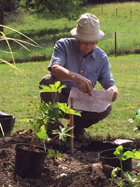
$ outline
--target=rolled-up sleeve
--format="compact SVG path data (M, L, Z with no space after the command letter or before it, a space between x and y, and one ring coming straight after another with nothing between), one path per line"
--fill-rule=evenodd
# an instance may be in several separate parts
M62 66L65 66L66 60L66 54L64 42L63 43L60 39L55 45L54 47L54 51L52 55L52 57L50 63L48 67L48 70L51 71L51 66L54 64L58 64Z
M99 83L103 86L104 89L110 88L108 87L115 85L115 83L110 70L110 65L107 55L106 55L101 59L102 63L102 67L98 78Z

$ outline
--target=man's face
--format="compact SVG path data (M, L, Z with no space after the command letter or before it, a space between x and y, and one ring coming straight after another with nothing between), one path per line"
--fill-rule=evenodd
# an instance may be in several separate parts
M87 56L95 47L95 46L98 42L97 41L93 42L87 42L79 41L78 39L79 45L79 46L81 53L85 56Z

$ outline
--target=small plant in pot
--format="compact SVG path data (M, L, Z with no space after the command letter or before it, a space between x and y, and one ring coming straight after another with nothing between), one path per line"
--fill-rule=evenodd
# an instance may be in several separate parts
M60 155L58 151L52 150L54 149L48 150L46 147L46 142L49 143L49 142L54 140L54 139L59 137L59 140L66 141L66 137L72 135L68 132L74 127L69 126L63 127L60 126L59 129L52 130L54 131L51 133L55 135L52 139L50 136L49 131L47 131L47 127L49 124L53 125L58 123L58 119L62 117L65 113L70 114L81 116L79 112L72 109L65 103L54 102L54 103L51 102L47 103L41 102L43 103L37 103L33 102L36 108L37 109L34 117L21 120L30 124L32 128L31 131L31 139L29 143L27 144L21 144L23 143L16 144L16 148L15 169L15 174L20 176L23 178L35 178L40 177L43 167L44 162L46 158L50 158L52 156L60 157ZM44 92L55 92L57 95L57 92L61 92L61 90L64 86L65 85L60 85L60 81L58 81L54 84L50 84L49 86L43 86L41 91ZM55 102L55 97L54 100Z
M117 157L120 162L120 167L116 167L112 170L111 177L112 177L111 186L111 187L115 186L113 184L113 180L118 186L123 187L139 187L140 181L140 173L134 175L133 170L132 171L128 170L126 171L124 170L122 162L127 160L130 159L140 159L140 150L137 151L135 150L123 152L123 146L118 146L114 152L114 155ZM140 167L140 162L137 162L137 166L135 167ZM118 172L121 171L121 177L118 176Z

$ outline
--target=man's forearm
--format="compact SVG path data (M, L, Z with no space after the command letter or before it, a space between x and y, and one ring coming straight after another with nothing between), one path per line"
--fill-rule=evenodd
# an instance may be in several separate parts
M76 74L77 73L72 72L61 66L56 64L54 64L51 69L52 69L52 75L59 79L63 81L74 81Z
M51 70L52 68L52 75L56 77L58 79L64 81L74 81L79 88L79 89L85 93L91 93L92 88L92 84L90 80L77 73L70 71L63 67L59 65L55 64L53 64Z

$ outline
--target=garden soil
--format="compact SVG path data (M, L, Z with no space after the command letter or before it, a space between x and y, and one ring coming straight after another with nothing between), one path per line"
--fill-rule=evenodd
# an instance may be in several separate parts
M14 174L15 154L15 147L16 143L27 143L30 139L30 133L26 132L27 133L21 132L16 132L15 134L8 136L0 138L0 187L109 187L111 183L111 175L112 167L108 165L102 165L101 161L98 157L98 153L106 149L117 147L111 142L101 142L90 140L84 143L80 143L76 141L74 143L74 153L72 154L70 150L70 144L68 139L66 143L63 143L57 140L52 141L47 147L52 148L59 150L63 159L59 160L55 158L47 159L45 160L44 167L42 173L40 177L36 179L30 178L31 179L26 178L24 179ZM137 140L130 143L125 144L125 147L140 150L140 141ZM136 160L132 160L132 164L134 175L137 175L140 171L136 166ZM112 187L116 187L118 185L113 184Z

